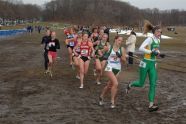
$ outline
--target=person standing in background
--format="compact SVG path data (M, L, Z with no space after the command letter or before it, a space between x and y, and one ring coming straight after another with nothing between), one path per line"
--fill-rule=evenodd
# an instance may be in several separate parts
M130 35L126 41L127 51L127 52L129 56L128 63L129 65L133 65L133 55L135 51L136 38L136 34L133 30Z

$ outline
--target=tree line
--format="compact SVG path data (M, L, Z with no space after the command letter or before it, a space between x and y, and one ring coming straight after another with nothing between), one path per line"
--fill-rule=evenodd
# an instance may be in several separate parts
M146 19L150 21L154 24L160 24L165 26L176 25L186 25L186 10L179 10L175 9L171 10L166 10L162 11L158 9L140 9L134 6L133 6L126 2L122 2L118 0L53 0L45 4L44 9L36 5L28 4L24 4L19 0L0 0L0 18L11 19L24 19L43 18L44 21L61 21L69 23L88 25L106 25L139 26L143 25L143 20Z
M29 19L40 18L42 15L42 11L40 7L36 5L28 4L23 4L21 1L17 0L0 0L0 18L3 19L11 19L9 20L18 19Z
M154 24L160 24L168 26L171 25L186 25L186 11L182 10L176 10L178 9L160 11L159 9L140 9L129 4L129 3L116 0L54 0L46 4L44 12L43 11L43 16L45 20L62 20L66 22L68 22L80 24L101 24L108 25L106 24L117 25L141 25L144 19L148 19L149 20Z

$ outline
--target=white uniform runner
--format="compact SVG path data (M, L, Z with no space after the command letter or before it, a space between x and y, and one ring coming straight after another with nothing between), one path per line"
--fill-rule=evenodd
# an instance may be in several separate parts
M105 70L106 71L110 71L114 73L115 75L119 74L119 73L121 70L121 58L119 58L116 54L116 53L113 49L113 47L109 48L112 49L108 52L110 52L110 54L108 58L107 63ZM120 55L122 55L121 48L117 51Z

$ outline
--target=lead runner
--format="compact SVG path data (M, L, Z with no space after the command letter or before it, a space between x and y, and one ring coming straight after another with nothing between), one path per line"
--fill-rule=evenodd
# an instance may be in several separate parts
M152 37L148 37L142 44L139 49L140 51L144 53L144 58L140 63L139 67L140 69L140 73L139 75L140 79L136 81L129 83L129 84L126 89L126 93L128 94L130 89L133 87L143 87L144 85L147 74L149 75L149 81L150 85L149 92L148 98L149 96L149 109L148 107L149 112L156 111L160 108L158 106L154 104L155 93L157 77L156 62L156 58L159 54L160 56L159 46L160 48L160 39L162 31L160 26L154 26L148 21L146 21L144 26L145 32L146 33L150 31L152 31L153 35Z

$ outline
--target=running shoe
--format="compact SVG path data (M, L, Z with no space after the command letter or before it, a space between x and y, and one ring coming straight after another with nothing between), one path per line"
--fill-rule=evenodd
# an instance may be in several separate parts
M103 98L101 97L99 97L99 105L102 106L104 105Z
M50 73L49 72L49 70L47 70L43 73L46 74Z
M112 109L116 108L115 104L111 103L110 109L111 108Z
M127 86L126 90L126 94L128 94L130 89L131 89L130 85L130 81L129 84Z
M83 89L84 87L82 84L79 88L79 89Z
M156 105L154 105L148 108L149 113L150 112L156 111L160 108Z
M80 76L77 75L76 78L80 80Z
M101 81L100 83L98 80L97 85L101 85Z

